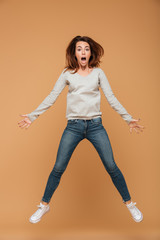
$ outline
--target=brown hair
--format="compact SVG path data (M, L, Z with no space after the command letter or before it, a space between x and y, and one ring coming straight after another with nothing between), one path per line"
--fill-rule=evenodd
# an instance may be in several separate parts
M79 41L83 41L88 43L90 47L91 51L91 55L88 64L89 67L96 67L100 66L101 60L100 62L100 58L104 55L104 50L102 46L91 38L86 36L77 36L73 38L68 45L66 51L66 59L65 68L66 68L64 72L65 72L68 70L74 70L76 71L72 73L76 73L79 67L75 54L76 44Z

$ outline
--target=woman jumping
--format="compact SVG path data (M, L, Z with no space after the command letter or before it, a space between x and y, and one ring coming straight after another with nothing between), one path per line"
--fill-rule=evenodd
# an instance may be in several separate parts
M91 142L97 151L101 160L113 183L120 194L123 202L131 214L134 221L139 222L143 220L143 215L139 209L135 206L137 202L132 202L130 194L126 184L125 178L115 162L110 141L107 132L102 123L102 113L100 110L100 103L101 97L99 88L101 88L108 102L115 111L125 120L129 127L131 133L133 129L138 133L143 131L144 126L142 126L137 123L140 119L134 119L120 103L114 95L104 71L99 67L101 62L100 59L104 54L104 50L102 46L91 38L86 36L75 36L68 45L66 51L66 65L61 73L52 90L48 96L43 101L34 111L28 114L22 115L23 119L18 122L19 127L28 129L32 122L36 120L39 116L52 106L66 85L68 85L69 90L67 94L67 106L66 113L67 123L62 135L59 146L55 163L53 168L49 175L45 190L37 210L28 220L32 223L36 223L40 221L43 215L50 210L49 202L58 186L61 178L77 145L85 138Z

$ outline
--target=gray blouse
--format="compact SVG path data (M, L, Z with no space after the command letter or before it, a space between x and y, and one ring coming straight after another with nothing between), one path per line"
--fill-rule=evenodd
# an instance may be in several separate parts
M67 102L66 117L69 121L69 119L90 119L95 118L102 115L102 113L100 110L100 105L101 95L99 89L100 86L108 102L115 111L120 114L120 115L128 124L132 119L132 117L120 103L114 95L111 88L107 78L104 72L101 68L96 67L86 76L82 76L78 73L72 74L72 70L69 70L64 73L65 68L60 75L53 88L49 94L35 110L27 115L32 122L35 120L43 113L54 104L56 100L66 85L68 85Z

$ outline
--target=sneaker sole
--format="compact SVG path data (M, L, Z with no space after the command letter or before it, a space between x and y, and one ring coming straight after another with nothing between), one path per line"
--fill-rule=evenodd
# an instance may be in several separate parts
M49 208L43 215L42 217L36 220L33 220L29 219L30 224L31 223L35 223L39 222L44 215L51 209Z

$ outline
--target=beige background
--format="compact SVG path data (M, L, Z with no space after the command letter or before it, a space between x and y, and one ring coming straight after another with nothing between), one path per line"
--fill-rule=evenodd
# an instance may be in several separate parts
M1 150L0 187L1 191L0 230L0 239L75 239L79 240L92 239L160 239L160 216L159 169L160 165L159 136L159 43L159 15L160 0L83 0L79 1L67 0L52 1L46 0L15 1L0 0L0 13L1 35L0 39L1 93ZM29 113L35 109L50 92L64 67L65 63L65 50L70 40L77 35L86 35L91 37L102 45L105 51L101 66L105 72L115 95L120 102L135 119L141 118L140 124L146 127L143 133L139 134L134 133L130 134L128 125L109 105L101 89L101 107L103 124L107 131L111 142L115 159L124 175L133 200L144 214L144 221L136 224L132 219L129 212L123 204L120 195L114 186L108 174L105 170L96 151L89 141L83 140L76 148L50 204L52 210L37 224L29 224L29 218L36 210L44 191L49 174L54 164L60 139L67 122L65 117L67 86L63 91L53 106L33 123L28 130L18 128L18 123L22 118L18 115Z

